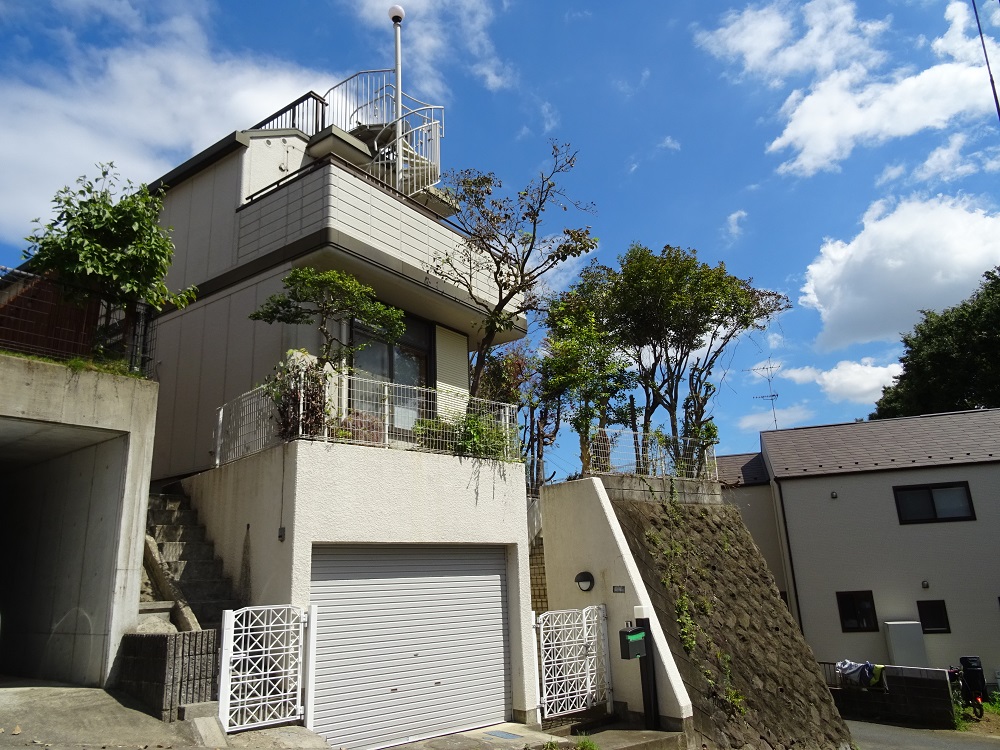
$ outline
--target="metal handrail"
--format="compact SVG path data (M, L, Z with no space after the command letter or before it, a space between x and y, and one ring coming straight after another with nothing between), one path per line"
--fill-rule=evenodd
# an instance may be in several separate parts
M250 128L251 130L264 129L279 129L287 127L301 130L310 137L323 129L326 125L326 113L327 103L325 97L321 97L316 93L311 91L298 99ZM305 115L305 120L309 119L310 109L312 117L312 131L299 125L301 115Z

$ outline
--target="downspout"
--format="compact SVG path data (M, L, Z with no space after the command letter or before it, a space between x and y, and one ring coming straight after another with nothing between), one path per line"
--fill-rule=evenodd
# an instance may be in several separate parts
M791 581L791 585L795 601L796 614L800 630L804 636L804 627L801 612L801 607L798 592L791 546L784 501L781 480L775 477L774 481L778 491L778 496L781 513L781 524L784 535L788 558L789 570Z

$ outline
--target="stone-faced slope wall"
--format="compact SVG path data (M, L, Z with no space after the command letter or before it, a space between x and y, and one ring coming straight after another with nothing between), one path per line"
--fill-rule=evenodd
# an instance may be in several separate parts
M850 733L837 710L814 657L778 593L764 561L744 525L737 508L723 504L685 504L684 480L653 480L640 486L607 488L617 517L625 534L694 707L695 747L728 749L785 750L789 748L846 750L851 744Z

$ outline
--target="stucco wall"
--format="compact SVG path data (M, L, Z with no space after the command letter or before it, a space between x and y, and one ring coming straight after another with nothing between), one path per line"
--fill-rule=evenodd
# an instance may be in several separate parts
M691 703L641 578L601 480L596 477L542 487L540 501L545 551L545 576L550 610L577 609L601 603L607 605L611 674L615 701L626 703L629 711L641 713L643 708L638 661L622 660L618 651L618 630L625 627L625 621L635 621L635 606L645 607L650 619L656 653L656 674L660 715L681 722L693 714ZM594 574L595 584L591 591L583 593L575 582L575 576L584 570ZM614 593L613 586L624 587L624 593Z
M498 544L506 547L513 709L517 712L534 713L537 701L530 608L529 556L523 466L434 454L300 440L289 443L185 480L183 484L235 582L248 577L249 604L289 603L302 607L308 606L313 546L317 544L358 543ZM285 526L285 541L279 541L279 528Z
M156 383L90 372L73 372L64 366L0 356L0 417L52 429L48 458L8 476L0 507L4 531L0 639L4 660L20 673L88 685L103 685L110 675L121 636L136 624L141 573L143 533L153 439L153 421L157 392ZM61 429L72 430L72 449L60 449Z
M945 600L952 633L923 635L930 667L944 667L955 663L960 655L981 655L988 680L1000 666L1000 610L997 605L998 590L990 570L990 554L1000 533L1000 508L995 500L1000 464L979 464L915 470L902 470L788 480L780 482L789 534L804 633L820 660L888 661L884 621L918 620L917 600ZM977 520L970 521L900 525L894 500L892 486L968 481ZM872 590L880 632L843 634L835 595L836 591Z

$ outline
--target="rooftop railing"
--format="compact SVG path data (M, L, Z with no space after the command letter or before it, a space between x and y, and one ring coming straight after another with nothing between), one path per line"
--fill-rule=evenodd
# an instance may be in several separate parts
M0 266L0 349L8 351L65 360L80 358L106 362L123 360L130 371L152 376L150 369L153 340L152 309L141 302L131 310L112 304L89 291L22 270Z
M295 377L291 385L279 390L271 385L262 385L219 407L216 442L216 465L222 465L291 440L309 439L396 449L443 453L515 462L521 458L516 410L514 405L472 398L463 392L402 385L335 372L319 377L307 370Z
M263 130L297 128L310 137L332 125L354 136L371 148L372 158L366 169L373 177L407 195L413 195L441 181L440 139L444 137L444 110L442 106L428 104L403 92L397 106L394 70L361 71L329 89L323 97L313 92L308 93L251 128Z
M718 473L713 443L681 438L675 439L656 431L646 433L623 430L606 430L599 430L592 436L589 444L590 454L589 473L718 480Z

